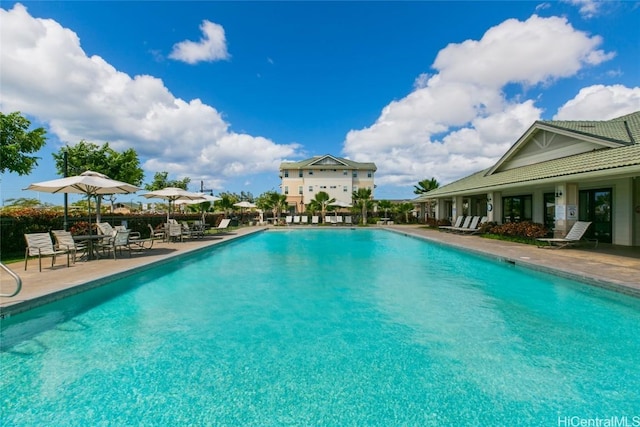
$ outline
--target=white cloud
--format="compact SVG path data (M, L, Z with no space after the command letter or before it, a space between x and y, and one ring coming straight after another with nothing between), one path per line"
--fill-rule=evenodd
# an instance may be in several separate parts
M574 98L566 102L558 111L553 120L605 120L614 118L640 110L640 87L630 88L620 85L605 86L603 85L596 85L583 88Z
M579 8L579 12L583 18L589 19L599 14L602 6L604 2L601 0L561 0L566 3L570 4Z
M520 100L521 94L509 98L505 91L508 85L518 84L525 89L537 86L546 87L558 79L574 76L585 67L600 64L615 55L599 49L602 39L576 30L562 17L542 18L534 15L525 21L510 19L488 30L480 40L468 40L458 44L450 44L439 52L433 64L436 74L421 74L416 80L413 91L405 97L386 106L374 124L364 129L350 131L345 138L343 153L356 161L374 161L378 167L377 180L380 184L411 185L420 180L434 176L442 183L449 182L492 165L543 112L532 100Z
M49 124L50 131L65 143L74 144L83 139L100 144L108 140L115 149L134 148L142 159L148 177L159 171L168 171L171 175L196 177L221 185L225 179L236 176L276 171L283 157L297 157L299 146L295 144L278 144L266 138L233 132L218 110L196 99L187 101L174 97L160 79L146 75L132 77L116 69L99 56L87 56L81 47L77 35L52 20L32 18L23 5L17 4L10 11L0 9L2 48L0 52L0 62L2 66L1 107L3 111L20 111Z
M220 25L206 20L204 20L200 27L202 31L203 35L202 39L198 42L186 40L175 44L169 58L185 62L189 64L193 64L204 61L209 62L220 60L228 59L229 55L227 51L226 40L224 28Z

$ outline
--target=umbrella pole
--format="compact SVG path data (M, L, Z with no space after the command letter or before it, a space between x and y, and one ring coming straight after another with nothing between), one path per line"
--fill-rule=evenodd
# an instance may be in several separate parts
M89 228L88 233L90 237L92 233L91 221L90 206L90 195L88 195L88 218Z

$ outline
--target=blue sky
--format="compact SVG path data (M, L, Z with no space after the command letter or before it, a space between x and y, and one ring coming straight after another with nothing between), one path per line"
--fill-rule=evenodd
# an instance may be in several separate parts
M2 200L33 196L58 205L63 197L21 190L31 183L57 178L51 153L83 139L98 144L109 142L117 151L132 147L138 152L148 183L156 172L168 171L171 178L191 177L191 190L199 190L201 181L216 194L222 191L259 193L279 189L278 167L283 160L297 161L316 155L330 154L377 164L375 199L413 198L413 186L421 179L436 177L442 185L492 165L535 120L603 120L640 110L640 2L598 2L573 0L558 2L497 1L349 2L55 2L3 2L0 11L0 110L5 113L19 111L49 132L38 168L29 176L2 174ZM127 202L137 196L121 196Z

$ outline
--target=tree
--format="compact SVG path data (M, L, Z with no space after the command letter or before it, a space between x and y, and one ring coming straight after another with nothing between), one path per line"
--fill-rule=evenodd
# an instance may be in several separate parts
M274 219L279 217L281 212L288 207L286 199L286 195L277 192L272 190L264 193L256 200L256 204L260 209L267 210L271 210L273 214Z
M235 209L234 204L238 202L238 196L232 193L224 192L220 194L221 200L217 201L216 203L219 208L223 210L225 217L232 211Z
M156 172L154 176L153 180L151 184L147 184L144 188L149 191L153 191L163 189L169 187L173 187L180 188L186 190L188 185L191 181L190 177L186 177L181 180L168 180L168 172L164 171L162 172Z
M33 198L21 198L13 199L15 198L5 199L5 207L29 207L34 208L40 206L52 206L48 203L41 203L39 199Z
M77 175L85 171L90 170L104 174L113 179L129 183L136 186L140 186L144 177L144 172L140 165L137 153L132 149L128 149L122 152L117 152L110 147L108 142L100 146L96 144L83 140L73 146L66 145L57 153L52 153L58 174L64 176L66 172L71 175ZM97 220L100 221L101 203L101 196L97 196L96 203ZM65 152L67 159L67 171L65 171ZM113 195L110 199L112 204L116 201Z
M382 209L384 211L384 215L387 219L388 217L388 211L393 209L393 204L391 201L387 200L381 200L377 202L378 208L378 209Z
M372 190L369 188L360 188L352 193L352 198L354 202L355 206L360 207L362 215L363 225L367 225L367 214L368 210L372 208L373 202L371 199L372 195Z
M39 151L46 143L45 129L41 127L28 131L27 130L32 123L18 112L14 112L6 115L0 112L0 173L11 172L15 172L21 175L28 175L38 163L39 157L26 155Z
M315 196L309 203L308 209L310 208L311 211L320 211L321 213L323 223L325 222L325 218L327 210L329 204L335 202L335 198L330 198L330 196L327 192L319 191Z
M409 224L409 213L413 211L415 207L413 203L408 202L404 202L395 206L396 211L400 214L405 216L405 222Z
M439 188L440 185L438 181L433 177L430 179L425 179L417 183L419 184L414 186L414 194L423 194L433 190L437 188Z
M439 188L440 184L433 176L431 179L425 179L419 182L417 186L414 186L414 194L423 194L433 190ZM427 210L427 217L431 216L433 212L432 200L426 200Z

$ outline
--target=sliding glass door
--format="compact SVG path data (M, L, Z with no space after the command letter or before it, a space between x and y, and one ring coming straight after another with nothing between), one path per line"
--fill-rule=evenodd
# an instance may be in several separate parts
M586 190L579 191L579 220L584 221L590 221L593 222L587 232L587 237L597 238L599 242L608 243L612 243L612 188L606 188L606 189Z

